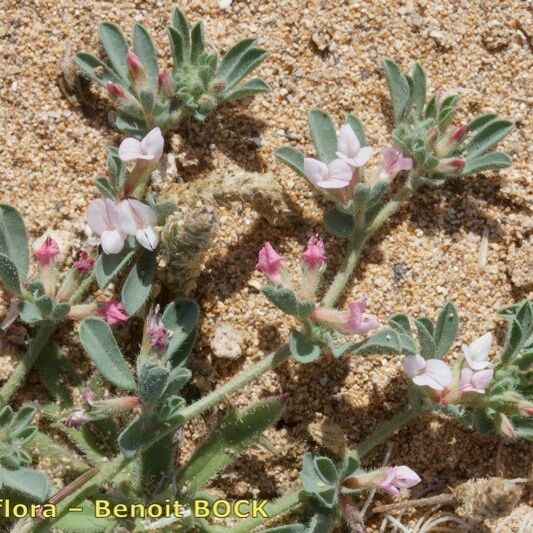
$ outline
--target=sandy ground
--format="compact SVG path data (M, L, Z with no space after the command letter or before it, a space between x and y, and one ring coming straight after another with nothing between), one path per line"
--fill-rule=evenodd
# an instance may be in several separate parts
M252 208L237 202L223 209L215 250L209 255L196 296L202 305L201 335L193 360L199 389L214 387L272 350L284 340L290 326L256 289L263 279L254 269L257 251L266 238L294 262L311 233L324 233L331 275L343 257L342 243L326 234L320 221L321 209L306 182L272 158L274 149L290 143L312 154L305 113L319 105L340 121L347 111L363 119L370 145L380 148L389 141L387 91L378 60L390 56L406 69L415 59L422 63L435 90L455 90L461 97L461 121L481 112L495 111L517 123L501 147L513 157L513 167L497 174L480 175L437 191L426 191L404 208L368 246L349 295L368 294L370 310L383 319L396 312L434 315L446 299L457 303L461 318L460 342L467 342L490 329L498 331L500 345L502 329L495 313L500 306L532 295L525 256L531 257L531 201L533 194L529 162L531 125L527 73L533 65L531 54L532 19L526 1L467 0L450 2L350 1L236 1L225 11L214 0L181 2L188 17L207 21L207 41L224 51L239 39L255 34L272 55L259 71L274 90L244 105L222 106L206 124L190 124L171 139L182 179L189 180L241 171L272 172L280 179L297 216L291 224L272 229ZM105 173L105 146L120 141L120 136L108 123L108 104L105 99L78 101L64 97L57 79L64 53L97 49L97 23L109 19L128 29L136 21L148 26L158 44L162 64L170 59L166 33L172 5L171 1L106 2L0 1L1 82L0 177L1 202L12 203L23 212L33 236L50 227L83 233L83 212L95 194L92 177ZM229 495L259 495L272 498L297 482L302 452L319 449L306 430L312 421L329 420L339 424L352 445L404 405L405 387L397 359L380 356L334 361L326 357L309 367L288 363L230 399L237 407L281 390L290 394L285 418L268 433L279 452L273 456L263 451L249 451L213 485ZM428 415L393 437L390 464L410 464L424 479L412 495L435 494L473 477L497 475L513 478L531 476L531 446L494 437L480 438L446 419ZM243 356L232 363L212 356L210 345L215 326L225 320L243 331ZM185 428L182 454L185 458L213 424L213 416ZM18 403L43 395L34 377L16 398ZM481 237L486 227L489 235L488 260L484 269L478 266ZM517 532L529 509L523 504L504 528ZM386 448L381 447L367 459L369 465L382 462ZM371 517L369 527L378 529L381 519ZM72 357L82 358L72 343ZM9 357L1 363L9 369Z

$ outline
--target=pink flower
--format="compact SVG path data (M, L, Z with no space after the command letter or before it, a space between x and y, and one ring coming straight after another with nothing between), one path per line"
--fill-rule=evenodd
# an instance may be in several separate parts
M120 252L123 248L126 237L126 233L122 227L118 207L111 199L106 198L104 199L97 199L90 202L87 212L87 221L92 231L100 236L102 249L107 254L115 254Z
M319 267L325 264L326 258L325 253L324 244L322 240L316 236L313 236L309 239L306 250L302 253L300 255L303 261L305 262L309 269L314 269L318 266Z
M439 359L431 359L427 360L417 354L406 356L403 361L404 370L416 385L421 386L427 386L436 391L442 391L448 388L452 382L452 372L446 363Z
M466 362L472 370L481 370L486 368L491 365L488 359L492 342L492 334L489 332L476 339L469 345L463 345L462 347Z
M160 73L158 80L158 89L159 93L168 98L173 95L173 86L171 77L167 70Z
M282 285L282 267L283 257L277 253L270 243L267 240L259 252L258 261L256 265L256 268L268 276L271 281L279 285Z
M445 173L456 172L460 171L464 168L465 164L465 160L461 158L457 157L453 157L449 158L441 159L435 169L438 172Z
M86 250L82 250L79 255L78 259L74 262L74 268L78 271L84 274L90 273L94 266L95 261L89 254Z
M412 159L404 156L403 152L393 147L385 147L382 152L383 161L380 176L383 179L391 179L400 172L406 170L411 170L413 165Z
M82 396L86 403L90 405L92 405L95 399L93 390L91 388L87 387L82 391Z
M138 81L144 81L145 76L143 66L138 56L131 50L129 50L126 57L126 63L128 71L133 80Z
M492 379L494 371L491 368L477 371L474 371L470 368L466 367L461 370L461 376L459 388L460 392L464 393L469 392L484 394Z
M349 164L350 166L355 168L364 166L372 155L373 149L367 146L361 147L357 136L349 124L344 124L341 129L337 141L337 157Z
M71 428L79 429L83 425L90 420L86 415L85 411L80 408L75 408L65 420L63 420L63 424L68 427L73 427Z
M366 303L366 298L362 297L348 303L349 311L343 311L318 307L312 313L311 318L317 322L322 323L347 335L354 334L363 335L380 326L376 315L365 313Z
M385 475L378 485L385 491L394 496L398 496L400 493L400 489L410 488L421 482L421 478L413 470L406 466L399 466L395 467L390 467L386 469Z
M36 258L39 263L41 267L45 267L53 263L57 257L60 253L59 247L56 241L49 236L44 240L44 241L34 253L34 257Z
M162 155L164 147L164 139L158 126L149 132L141 141L131 137L124 139L119 146L118 153L121 160L125 162L141 160L142 161L151 161L150 166L154 168L156 167Z
M152 348L159 351L165 351L168 347L169 334L166 328L162 326L148 328L147 333L150 339L150 344Z
M337 189L346 187L351 183L353 175L353 170L351 166L341 159L336 159L328 164L313 158L304 158L304 172L305 176L314 186L326 189Z
M154 227L157 223L157 216L154 210L146 204L135 199L126 198L120 202L118 206L120 225L125 232L130 235L134 235L141 246L149 250L155 250L159 241L159 235Z
M115 300L102 303L98 312L105 320L109 325L113 325L122 322L127 321L129 318L122 304Z
M124 100L128 99L125 92L121 86L117 84L112 82L108 82L106 86L106 87L108 91L111 96L118 99Z

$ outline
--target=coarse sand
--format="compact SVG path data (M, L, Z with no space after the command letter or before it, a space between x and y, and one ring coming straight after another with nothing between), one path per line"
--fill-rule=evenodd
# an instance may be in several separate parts
M280 181L296 217L273 228L250 207L237 201L223 207L219 230L195 294L202 308L201 331L192 363L195 377L191 395L206 392L263 357L286 339L291 324L262 295L257 287L265 281L255 269L256 254L265 239L290 259L290 267L296 274L298 255L311 235L319 232L325 238L330 278L343 258L343 243L327 234L321 222L323 203L300 177L272 157L278 147L289 144L313 154L305 115L313 106L325 109L340 123L347 112L356 114L365 124L369 144L377 149L372 163L378 163L379 149L390 142L390 111L380 60L388 56L407 69L416 59L424 66L433 90L459 93L459 122L492 110L516 122L516 126L500 147L513 158L513 166L497 173L481 174L436 190L426 190L402 209L368 245L356 275L344 297L367 294L370 309L383 322L393 313L435 316L445 300L453 300L460 310L461 328L452 358L459 353L460 345L492 329L502 344L503 323L495 315L499 307L531 296L532 227L531 126L532 15L527 2L488 0L424 1L235 0L224 10L216 0L194 0L181 3L190 20L205 19L207 43L223 51L242 38L254 35L273 55L258 69L273 91L242 104L223 105L204 123L188 123L171 139L180 177L186 181L240 172L272 172ZM105 147L120 142L121 135L109 124L109 103L95 87L80 98L60 81L60 70L72 52L98 49L97 24L108 19L128 29L137 21L147 26L156 41L162 65L170 61L166 30L173 3L160 0L128 1L2 0L0 26L1 81L0 86L0 198L22 210L33 237L50 228L74 232L78 243L85 231L83 216L88 202L97 195L91 180L106 172ZM215 489L228 496L276 497L298 482L302 453L321 449L308 430L310 424L325 420L339 424L351 447L404 405L406 388L397 357L375 356L334 359L325 356L313 365L286 364L229 398L228 405L245 406L257 399L284 391L289 399L283 419L267 432L277 453L252 448L212 484ZM391 438L390 464L407 464L416 470L424 481L412 491L412 497L436 494L467 480L481 476L531 477L532 446L494 436L480 437L446 418L428 414ZM242 338L242 357L232 360L214 357L211 344L218 322L235 326ZM180 460L186 459L228 406L221 405L218 412L188 424L183 432ZM533 511L531 491L525 490L522 504L509 519L484 524L490 531L519 531ZM34 372L15 398L17 404L47 397ZM90 371L73 332L64 331L62 341L82 371ZM387 449L381 445L366 460L366 465L381 465ZM0 357L0 373L4 380L14 362L8 354ZM382 518L367 512L368 531L378 531ZM402 514L402 523L412 526L425 510ZM488 257L479 259L483 232L488 236ZM65 483L60 470L48 467L56 485ZM375 502L388 503L387 496L377 495Z

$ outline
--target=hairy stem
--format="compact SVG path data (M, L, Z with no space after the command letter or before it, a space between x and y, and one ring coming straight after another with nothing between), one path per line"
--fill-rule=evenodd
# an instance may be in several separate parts
M52 321L46 321L39 326L35 336L29 345L27 350L19 364L15 368L0 390L0 408L8 403L11 397L19 387L45 347L48 343L56 327L56 323Z
M96 276L94 268L81 282L78 287L73 293L69 300L69 304L73 305L77 303L83 297L90 286L93 282L95 280Z

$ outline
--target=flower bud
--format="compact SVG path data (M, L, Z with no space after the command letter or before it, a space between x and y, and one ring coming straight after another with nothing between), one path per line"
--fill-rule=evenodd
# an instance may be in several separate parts
M127 96L125 92L121 86L117 84L112 82L108 82L106 86L108 93L114 98L121 100L127 100Z
M455 157L441 159L435 169L437 172L444 173L459 172L463 169L465 165L465 161L463 158Z
M74 268L79 272L83 274L87 274L92 271L95 262L93 258L90 256L86 250L82 250L78 258L74 264Z
M213 96L207 94L203 94L198 100L199 107L204 111L212 111L217 105L217 98Z
M56 241L49 236L48 236L40 246L34 253L34 256L38 261L41 267L46 267L53 263L57 257L60 253L59 247Z
M137 84L145 82L145 74L143 66L140 60L136 54L130 49L127 54L126 61L127 69L129 74L132 79Z
M310 299L314 297L322 274L325 268L326 259L323 241L316 236L312 236L309 240L305 251L300 254L302 265L301 295L304 298Z
M160 95L165 98L170 98L173 94L173 86L171 77L167 70L160 73L158 80L158 90Z
M168 348L169 336L169 332L164 326L160 325L161 326L149 327L147 330L147 334L150 340L150 344L153 349L157 351L163 351Z
M274 283L278 285L282 285L282 267L283 257L277 253L270 243L267 241L260 250L257 265L256 263L256 268L264 273Z
M437 144L436 149L436 153L438 157L444 157L453 151L460 139L467 133L467 129L464 125L456 128L449 134L444 136Z
M65 426L77 429L83 425L91 419L86 416L85 410L79 408L75 408L67 418L62 421Z
M514 427L510 419L505 415L499 412L499 420L497 424L499 431L504 435L510 438L516 438L516 432Z
M112 300L104 303L100 305L98 312L105 320L109 325L113 325L122 322L127 321L129 318L122 304L116 300Z

